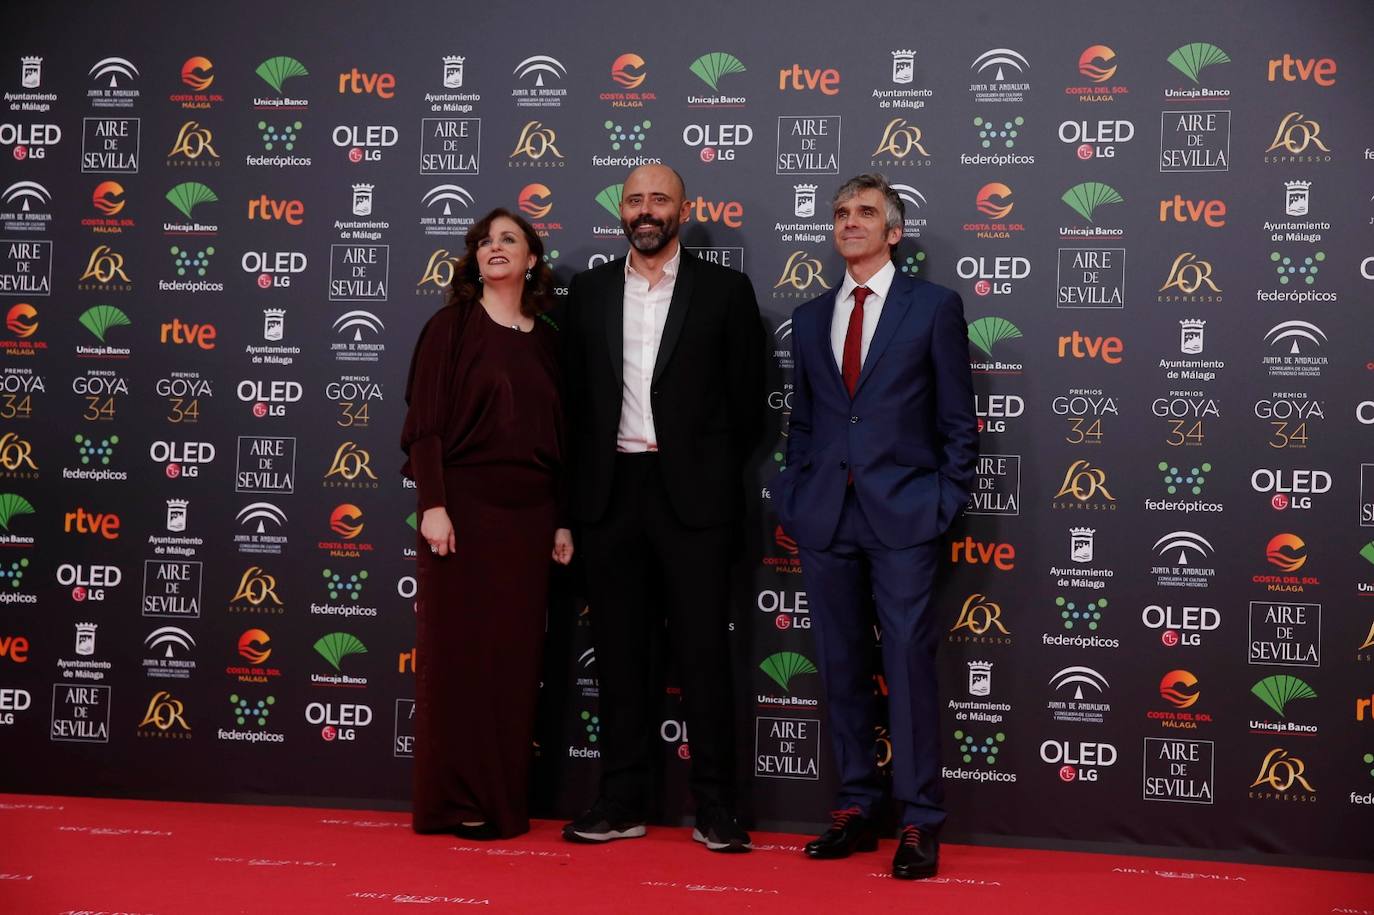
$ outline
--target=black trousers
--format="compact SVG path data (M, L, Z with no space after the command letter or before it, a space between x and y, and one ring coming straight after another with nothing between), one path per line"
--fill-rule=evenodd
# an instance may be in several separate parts
M652 754L657 751L665 685L650 681L655 630L666 626L668 646L679 675L691 757L690 785L699 811L712 805L734 806L734 705L728 635L732 527L691 528L681 524L668 501L657 454L617 454L611 502L603 519L583 527L578 546L585 564L600 694L602 796L641 814L648 807ZM651 581L662 581L662 593L651 593Z

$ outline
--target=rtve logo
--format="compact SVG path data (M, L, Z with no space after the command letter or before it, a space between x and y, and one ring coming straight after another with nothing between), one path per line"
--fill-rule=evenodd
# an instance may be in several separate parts
M1015 568L1015 546L1009 543L984 543L976 541L972 536L966 536L964 541L951 541L951 561L955 563L984 564L992 565L1001 570L1009 571Z
M699 196L694 200L687 200L688 213L687 221L702 223L717 222L731 228L741 228L744 211L742 203L737 201L713 202Z
M1086 336L1076 329L1071 335L1058 337L1058 358L1095 359L1100 358L1103 362L1114 365L1121 363L1125 345L1119 337Z
M177 317L169 323L163 323L160 327L160 341L163 345L167 343L198 346L201 350L214 350L217 330L213 324L189 324L181 322Z
M30 644L27 638L23 636L0 636L0 658L7 658L16 663L27 663Z
M1327 87L1334 85L1337 68L1336 62L1330 58L1318 58L1298 59L1285 52L1282 58L1268 60L1268 82L1274 82L1280 79L1289 82L1310 80L1320 86Z
M392 73L363 73L355 67L346 73L340 73L338 77L338 94L352 93L356 95L371 94L383 99L393 99L396 82Z
M779 69L778 87L780 91L795 90L801 91L818 89L824 94L831 96L837 95L839 91L840 75L839 71L832 68L811 70L804 68L795 63L789 68Z
M1175 194L1172 200L1160 200L1159 221L1164 222L1172 220L1179 223L1192 222L1203 222L1210 227L1217 228L1225 226L1227 209L1224 200L1210 200L1194 201L1185 199L1179 194Z
M298 226L304 223L304 203L299 200L286 200L280 201L269 198L265 193L258 198L247 200L247 216L248 220L273 221L283 221L293 226Z
M107 540L119 539L120 519L118 515L111 513L89 513L83 507L78 507L75 511L64 513L64 531L68 533L97 534Z

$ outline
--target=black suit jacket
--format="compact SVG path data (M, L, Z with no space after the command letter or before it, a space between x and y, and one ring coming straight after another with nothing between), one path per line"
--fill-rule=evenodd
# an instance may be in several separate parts
M743 508L741 477L744 463L759 436L765 402L763 328L754 291L747 275L698 259L684 248L652 376L651 401L662 476L674 511L690 527L706 527L736 520ZM623 306L625 261L623 256L573 277L565 316L566 406L569 424L570 515L577 522L596 522L604 516L610 499L623 395Z

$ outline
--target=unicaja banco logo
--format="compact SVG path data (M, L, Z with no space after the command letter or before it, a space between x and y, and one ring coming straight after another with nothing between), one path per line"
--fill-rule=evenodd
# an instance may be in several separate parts
M606 187L596 194L595 201L616 219L620 219L620 207L623 189L623 184L614 184Z
M349 633L343 632L333 632L322 637L314 643L313 647L336 671L341 669L340 665L343 659L350 655L367 653L367 648L358 638Z
M1199 84L1199 76L1202 70L1213 65L1232 62L1227 53L1215 45L1203 42L1193 42L1176 49L1165 59L1194 84Z
M173 206L187 218L191 218L193 209L199 204L209 202L217 202L219 198L211 188L201 182L189 181L177 185L167 192L166 198Z
M817 669L811 661L800 653L788 651L775 653L764 659L758 667L785 691L790 693L790 682L796 675L817 673Z
M1000 341L1019 338L1023 336L1019 329L1011 322L1003 317L990 317L979 318L969 325L968 334L969 341L987 356L992 357L992 348Z
M261 78L279 94L284 94L283 87L286 81L292 78L309 75L308 70L297 60L288 56L276 56L263 61L255 70L256 74Z
M90 308L79 316L78 320L84 327L102 343L106 343L106 334L111 328L119 326L131 326L131 321L119 308L108 305L100 305Z
M696 59L689 67L690 71L700 79L714 91L719 92L719 80L730 74L745 72L746 68L738 58L726 52L710 52Z
M1296 700L1317 698L1317 694L1305 681L1290 675L1275 675L1259 680L1250 691L1276 713L1285 717L1287 704L1291 701Z
M1086 220L1093 222L1094 213L1099 206L1110 204L1119 204L1124 202L1124 198L1112 187L1101 182L1083 182L1068 189L1061 197L1062 201Z

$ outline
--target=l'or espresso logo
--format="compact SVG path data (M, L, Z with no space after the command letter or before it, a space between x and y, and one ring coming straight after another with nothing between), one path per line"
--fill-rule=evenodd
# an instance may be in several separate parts
M333 244L331 248L329 299L333 301L387 301L390 245L365 245Z
M1110 103L1129 93L1129 87L1114 82L1119 64L1116 53L1111 47L1099 44L1087 47L1080 54L1077 65L1078 73L1086 82L1076 85L1065 86L1065 94L1076 99L1079 103Z
M1272 431L1267 443L1271 449L1302 449L1307 447L1311 432L1316 430L1316 424L1325 418L1321 400L1313 400L1307 392L1274 392L1271 397L1256 400L1253 411L1255 416L1265 422Z
M1039 749L1042 762L1058 767L1057 774L1064 783L1098 781L1101 770L1109 768L1117 762L1118 754L1114 745L1102 742L1061 740L1050 739L1042 742Z
M475 175L479 173L481 118L422 118L419 172L422 175L459 174Z
M1317 120L1305 116L1301 111L1291 111L1282 116L1279 122L1272 140L1264 153L1263 161L1268 164L1327 163L1332 161L1331 150L1321 135L1322 126Z
M0 146L12 146L12 158L19 162L28 159L46 159L49 146L54 146L61 141L62 131L59 125L42 123L22 124L0 122Z
M212 131L195 120L189 120L181 125L166 155L166 165L170 168L218 168L222 163L218 152L215 147L215 139Z
M1164 420L1166 430L1164 442L1170 447L1199 446L1206 444L1207 420L1219 420L1221 416L1220 402L1199 390L1171 390L1166 397L1155 398L1150 406L1152 414Z
M39 478L38 467L32 456L33 444L12 431L0 432L0 479L17 480L34 480Z
M44 240L23 241L17 240L0 240L0 247L4 256L0 263L0 295L21 296L50 296L53 242ZM23 328L22 323L7 318L7 326L12 332L19 333Z
M367 375L344 375L338 380L325 384L325 396L335 403L339 410L339 414L335 420L337 426L348 428L367 428L370 420L370 409L372 404L383 400L382 384L372 382Z
M838 161L841 137L841 116L778 116L776 174L839 174Z
M50 723L50 740L62 742L91 742L108 743L112 687L100 685L82 686L55 684L53 688L52 712Z
M1229 170L1231 110L1206 110L1198 111L1166 110L1161 113L1159 168L1161 173L1184 172L1216 172Z
M185 717L185 704L166 690L158 690L151 697L136 733L140 737L167 739L191 739L191 727Z
M1316 791L1309 780L1305 761L1281 746L1268 750L1261 762L1256 777L1249 787L1248 794L1249 799L1303 803L1316 803Z
M370 465L370 453L351 441L344 441L336 450L322 481L323 488L360 489L377 489L380 484Z
M235 491L246 493L292 493L294 489L296 443L295 437L253 436L239 436L235 477Z
M146 617L200 618L202 569L202 563L198 561L156 559L145 560L142 607L142 615Z
M80 170L84 173L103 173L134 174L139 171L140 151L140 118L116 118L92 117L83 119L83 138Z
M561 168L567 165L562 152L558 148L556 131L537 120L531 120L524 125L514 147L508 156L507 168Z
M974 515L996 515L1019 516L1021 455L983 454L978 457L975 467L975 477L964 513Z
M416 285L415 295L420 296L446 295L457 269L459 255L451 253L447 248L439 248L431 253L421 277ZM358 332L363 328L359 327Z
M125 259L123 254L104 244L94 246L90 254L76 287L80 291L111 292L130 292L134 287L125 268Z
M872 154L871 164L876 167L926 167L932 165L932 159L926 147L928 142L923 131L919 126L910 123L904 118L898 117L890 120L885 126L882 136Z
M250 565L243 572L227 607L228 612L279 615L284 613L285 609L277 592L277 579L259 566Z
M1119 309L1124 307L1126 249L1122 248L1058 248L1058 255L1056 293L1056 307L1063 309L1094 308Z
M1191 251L1185 251L1178 254L1171 264L1165 281L1157 291L1156 300L1159 304L1180 303L1218 303L1223 301L1222 291L1213 275L1214 265ZM1163 216L1165 203L1161 202L1161 220Z
M973 593L965 600L954 623L947 634L947 642L954 644L989 644L1012 645L1012 637L1008 627L1003 620L1003 611L1000 605L981 593Z
M809 299L830 287L823 275L823 264L819 258L804 251L798 250L791 253L774 287L773 298Z
M1251 601L1249 607L1249 663L1262 665L1319 667L1321 643L1321 605L1306 603Z
M1146 737L1144 741L1143 799L1179 803L1212 804L1214 800L1215 772L1214 762L1215 744L1210 741Z
M1105 471L1092 465L1089 461L1080 459L1070 464L1052 504L1052 508L1060 509L1100 511L1115 511L1117 507L1116 500L1107 487L1107 475Z

